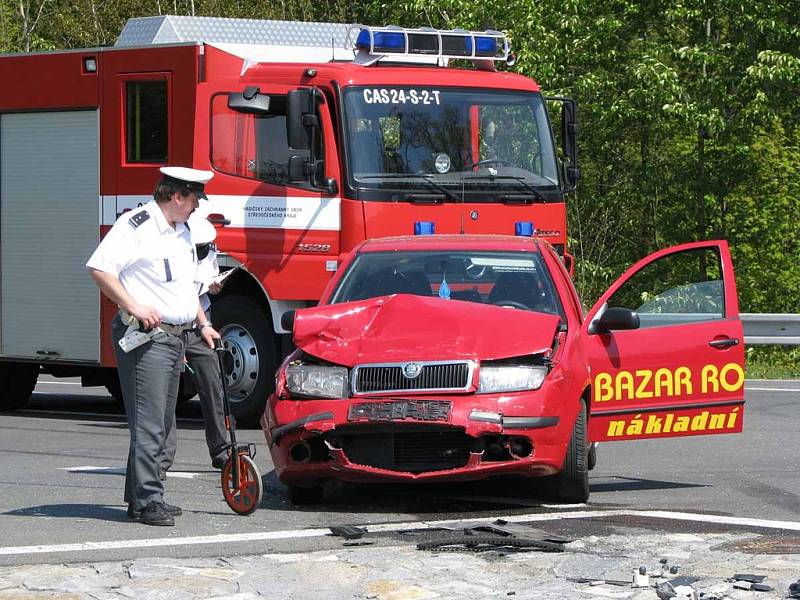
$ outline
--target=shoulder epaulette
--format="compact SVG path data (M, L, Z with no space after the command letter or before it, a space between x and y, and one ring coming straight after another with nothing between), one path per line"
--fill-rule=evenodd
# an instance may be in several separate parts
M138 212L129 218L128 222L134 230L149 219L150 216L146 209Z

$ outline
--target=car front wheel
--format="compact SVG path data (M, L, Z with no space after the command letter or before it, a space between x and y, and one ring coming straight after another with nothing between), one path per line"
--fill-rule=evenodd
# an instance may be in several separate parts
M586 438L587 424L587 413L585 404L581 400L579 413L576 419L570 439L564 464L561 472L551 478L553 496L557 501L567 503L583 503L587 501L589 496L588 465L588 451Z

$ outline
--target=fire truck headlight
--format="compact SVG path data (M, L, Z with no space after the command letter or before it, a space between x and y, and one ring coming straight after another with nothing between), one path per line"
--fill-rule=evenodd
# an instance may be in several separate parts
M347 397L348 381L348 370L344 367L301 364L290 364L285 370L286 387L290 394L305 397L340 398Z
M519 366L510 365L506 366L480 366L480 379L478 393L490 393L532 390L540 388L548 371L546 366L517 365Z

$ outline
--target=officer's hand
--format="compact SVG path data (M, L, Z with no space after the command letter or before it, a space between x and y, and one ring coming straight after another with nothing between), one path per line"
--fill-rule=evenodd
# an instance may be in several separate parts
M161 316L158 310L149 306L137 304L129 308L128 312L132 315L148 330L157 327L161 322Z
M214 349L214 344L213 340L221 338L220 334L212 327L208 326L201 329L200 334L203 340L209 348Z
M223 284L221 283L214 282L209 285L209 290L208 288L209 293L213 294L217 294L222 290Z

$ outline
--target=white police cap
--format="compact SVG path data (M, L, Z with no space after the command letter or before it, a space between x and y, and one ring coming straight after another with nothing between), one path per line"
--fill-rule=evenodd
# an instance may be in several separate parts
M214 176L213 172L185 167L171 166L160 168L160 172L164 175L163 181L185 188L196 193L199 198L207 199L204 190L204 185Z
M216 228L207 220L206 216L193 212L188 219L188 225L191 232L192 244L204 244L212 242L216 239L217 233Z

